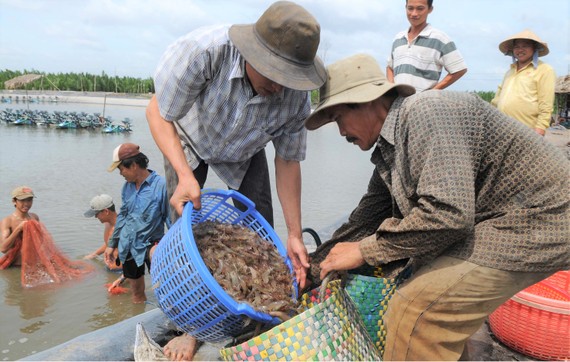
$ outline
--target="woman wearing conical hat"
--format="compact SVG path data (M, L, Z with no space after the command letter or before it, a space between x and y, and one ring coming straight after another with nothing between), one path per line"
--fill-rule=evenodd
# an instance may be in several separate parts
M539 135L544 135L546 129L550 126L551 116L553 109L556 75L552 67L537 58L547 55L549 51L547 44L530 30L525 30L508 38L499 44L499 48L502 53L513 57L513 62L508 70L491 103L504 113L520 121L536 131Z

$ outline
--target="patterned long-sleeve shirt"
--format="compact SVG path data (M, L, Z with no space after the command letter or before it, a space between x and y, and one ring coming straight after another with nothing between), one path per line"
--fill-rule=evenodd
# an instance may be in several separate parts
M405 260L425 261L441 255L452 256L484 266L509 271L548 272L570 268L570 162L555 148L522 124L504 115L474 94L440 91L429 91L404 98L398 98L391 107L371 159L376 167L366 193L345 224L332 236L335 241L360 241L360 249L368 265L379 265Z
M274 145L276 155L286 160L301 161L305 159L306 145L306 130L303 122L310 112L309 92L283 88L280 92L266 97L254 94L246 76L244 59L228 37L228 26L212 28L208 27L196 30L179 39L165 52L155 75L156 96L161 114L165 120L174 122L190 167L194 170L203 159L230 188L238 189L248 168L251 157L263 149L270 141Z

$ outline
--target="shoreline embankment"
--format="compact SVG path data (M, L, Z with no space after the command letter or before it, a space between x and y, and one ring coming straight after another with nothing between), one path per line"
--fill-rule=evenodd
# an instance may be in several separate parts
M87 92L65 91L9 90L0 90L0 97L11 99L13 103L17 98L19 102L25 103L26 101L37 102L37 101L44 102L81 103L114 105L135 106L146 107L153 94L133 94L123 93L101 92Z

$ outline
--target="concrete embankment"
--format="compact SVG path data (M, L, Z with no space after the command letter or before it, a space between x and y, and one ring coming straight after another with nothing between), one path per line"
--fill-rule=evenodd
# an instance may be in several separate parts
M25 103L26 101L33 102L58 102L100 104L114 105L137 106L146 107L151 98L152 94L132 94L120 93L98 92L83 92L61 91L34 91L12 90L0 90L0 96L12 103Z

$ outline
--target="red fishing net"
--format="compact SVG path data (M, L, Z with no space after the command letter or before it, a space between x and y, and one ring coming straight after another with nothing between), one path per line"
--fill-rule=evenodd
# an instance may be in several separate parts
M129 292L129 289L124 287L118 286L117 286L107 291L112 295L116 295L123 294ZM104 286L108 289L112 284L113 283L108 283Z
M5 254L5 255L0 258L0 270L6 269L7 268L12 265L12 264L18 255L21 249L22 243L22 238L20 237L15 240L13 247Z
M24 287L33 287L44 284L53 283L59 283L76 278L93 270L93 267L82 261L72 261L65 256L56 246L51 236L43 224L35 220L30 220L24 225L22 238L17 241L9 252L0 259L0 270L8 267L13 261L20 250L22 259L21 270L21 282Z

